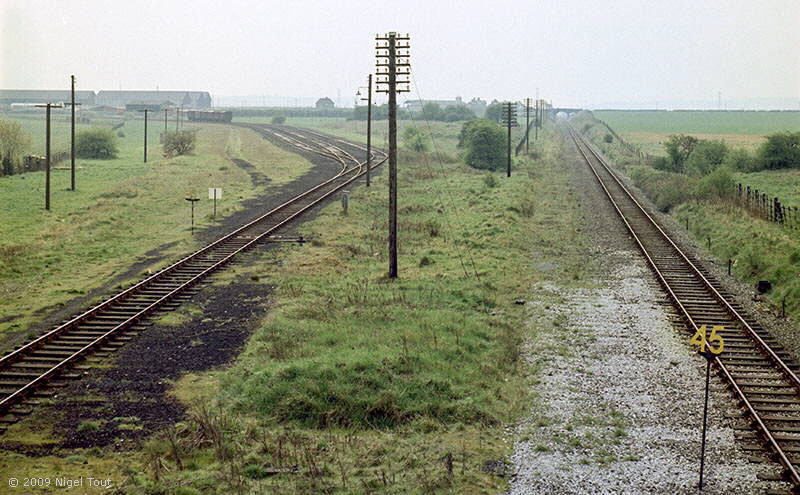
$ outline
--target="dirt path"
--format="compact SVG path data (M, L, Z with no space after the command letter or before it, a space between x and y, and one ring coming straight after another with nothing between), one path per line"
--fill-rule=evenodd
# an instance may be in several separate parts
M527 343L526 358L531 367L540 368L541 382L535 386L537 406L517 430L518 439L512 459L515 471L510 494L696 493L705 362L688 347L688 337L671 326L664 298L634 245L597 185L570 145L566 156L584 205L585 229L596 247L589 255L601 275L588 288L570 289L552 285L532 288L540 297L530 304L532 319L559 321L558 325L531 337ZM707 452L706 493L751 495L782 484L759 481L758 473L777 473L777 467L750 463L734 437L734 431L722 412L735 406L714 377ZM540 302L548 296L564 301L562 305L548 305Z

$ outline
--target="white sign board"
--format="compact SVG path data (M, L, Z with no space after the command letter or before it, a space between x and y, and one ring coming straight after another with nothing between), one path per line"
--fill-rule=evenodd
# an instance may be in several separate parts
M220 188L210 188L208 189L209 199L221 199L222 197L222 189Z

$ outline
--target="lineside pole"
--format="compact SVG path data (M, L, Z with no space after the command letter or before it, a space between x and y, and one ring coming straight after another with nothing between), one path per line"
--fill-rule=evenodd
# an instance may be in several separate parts
M76 191L75 160L75 85L75 76L71 74L71 191Z
M507 177L511 177L511 104L510 102L507 109Z
M45 209L49 211L51 208L51 203L50 199L51 195L51 104L47 102L46 107L46 165L45 188Z
M529 154L529 138L530 116L530 98L526 98L526 127L525 134L526 150L526 154Z
M369 187L371 180L371 132L372 98L372 74L368 74L368 93L367 102L368 106L367 131L367 158L366 181L366 186Z
M401 37L395 32L390 32L383 36L376 36L376 45L379 73L387 78L378 83L388 85L388 89L379 92L387 92L389 101L388 106L389 133L388 137L389 167L389 267L388 278L393 279L398 277L397 242L397 122L396 93L401 92L409 92L407 88L397 88L398 83L407 85L409 81L404 77L410 74L407 51L409 47L407 35ZM398 73L397 67L406 68ZM397 75L402 76L399 81Z

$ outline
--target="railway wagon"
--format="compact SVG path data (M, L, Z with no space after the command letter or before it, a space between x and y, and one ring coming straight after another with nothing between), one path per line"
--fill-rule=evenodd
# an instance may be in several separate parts
M189 110L185 112L189 121L221 122L228 123L232 120L232 111L215 111L193 110Z

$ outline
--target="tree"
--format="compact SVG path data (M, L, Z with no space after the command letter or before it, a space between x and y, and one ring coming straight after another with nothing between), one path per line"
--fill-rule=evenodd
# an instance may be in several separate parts
M76 156L80 158L101 159L111 159L116 158L118 151L115 137L111 130L99 127L96 127L81 131L76 136Z
M474 112L464 105L448 105L442 112L442 121L451 122L467 120L471 120L476 118Z
M503 111L501 103L494 101L486 108L485 114L485 119L496 122L499 122L501 119Z
M0 121L0 161L2 161L2 175L13 175L17 169L15 165L18 161L21 153L30 146L31 139L29 135L23 131L22 127L18 122L6 121Z
M761 146L758 153L763 163L763 167L769 169L794 168L800 167L800 132L782 132L767 136L767 140Z
M723 162L728 153L728 148L724 141L718 140L698 140L694 148L685 163L685 169L686 173L697 176L705 176L717 169Z
M698 142L698 139L692 136L680 134L678 135L671 135L664 145L673 167L673 171L681 173L685 173L685 163L691 153L694 149Z
M496 123L484 119L466 122L467 129L462 128L466 141L465 146L467 150L464 158L466 163L473 168L491 170L501 169L506 164L506 138L502 127Z
M467 122L463 125L459 135L457 147L461 148L465 148L470 139L472 131L481 124L482 119L478 119L476 120L472 120Z
M173 157L187 154L194 150L196 143L196 131L188 130L182 131L169 132L165 135L163 147L163 153L165 157Z
M405 146L410 150L420 152L427 151L428 147L427 140L428 139L426 134L415 127L406 127L403 133L403 138Z

